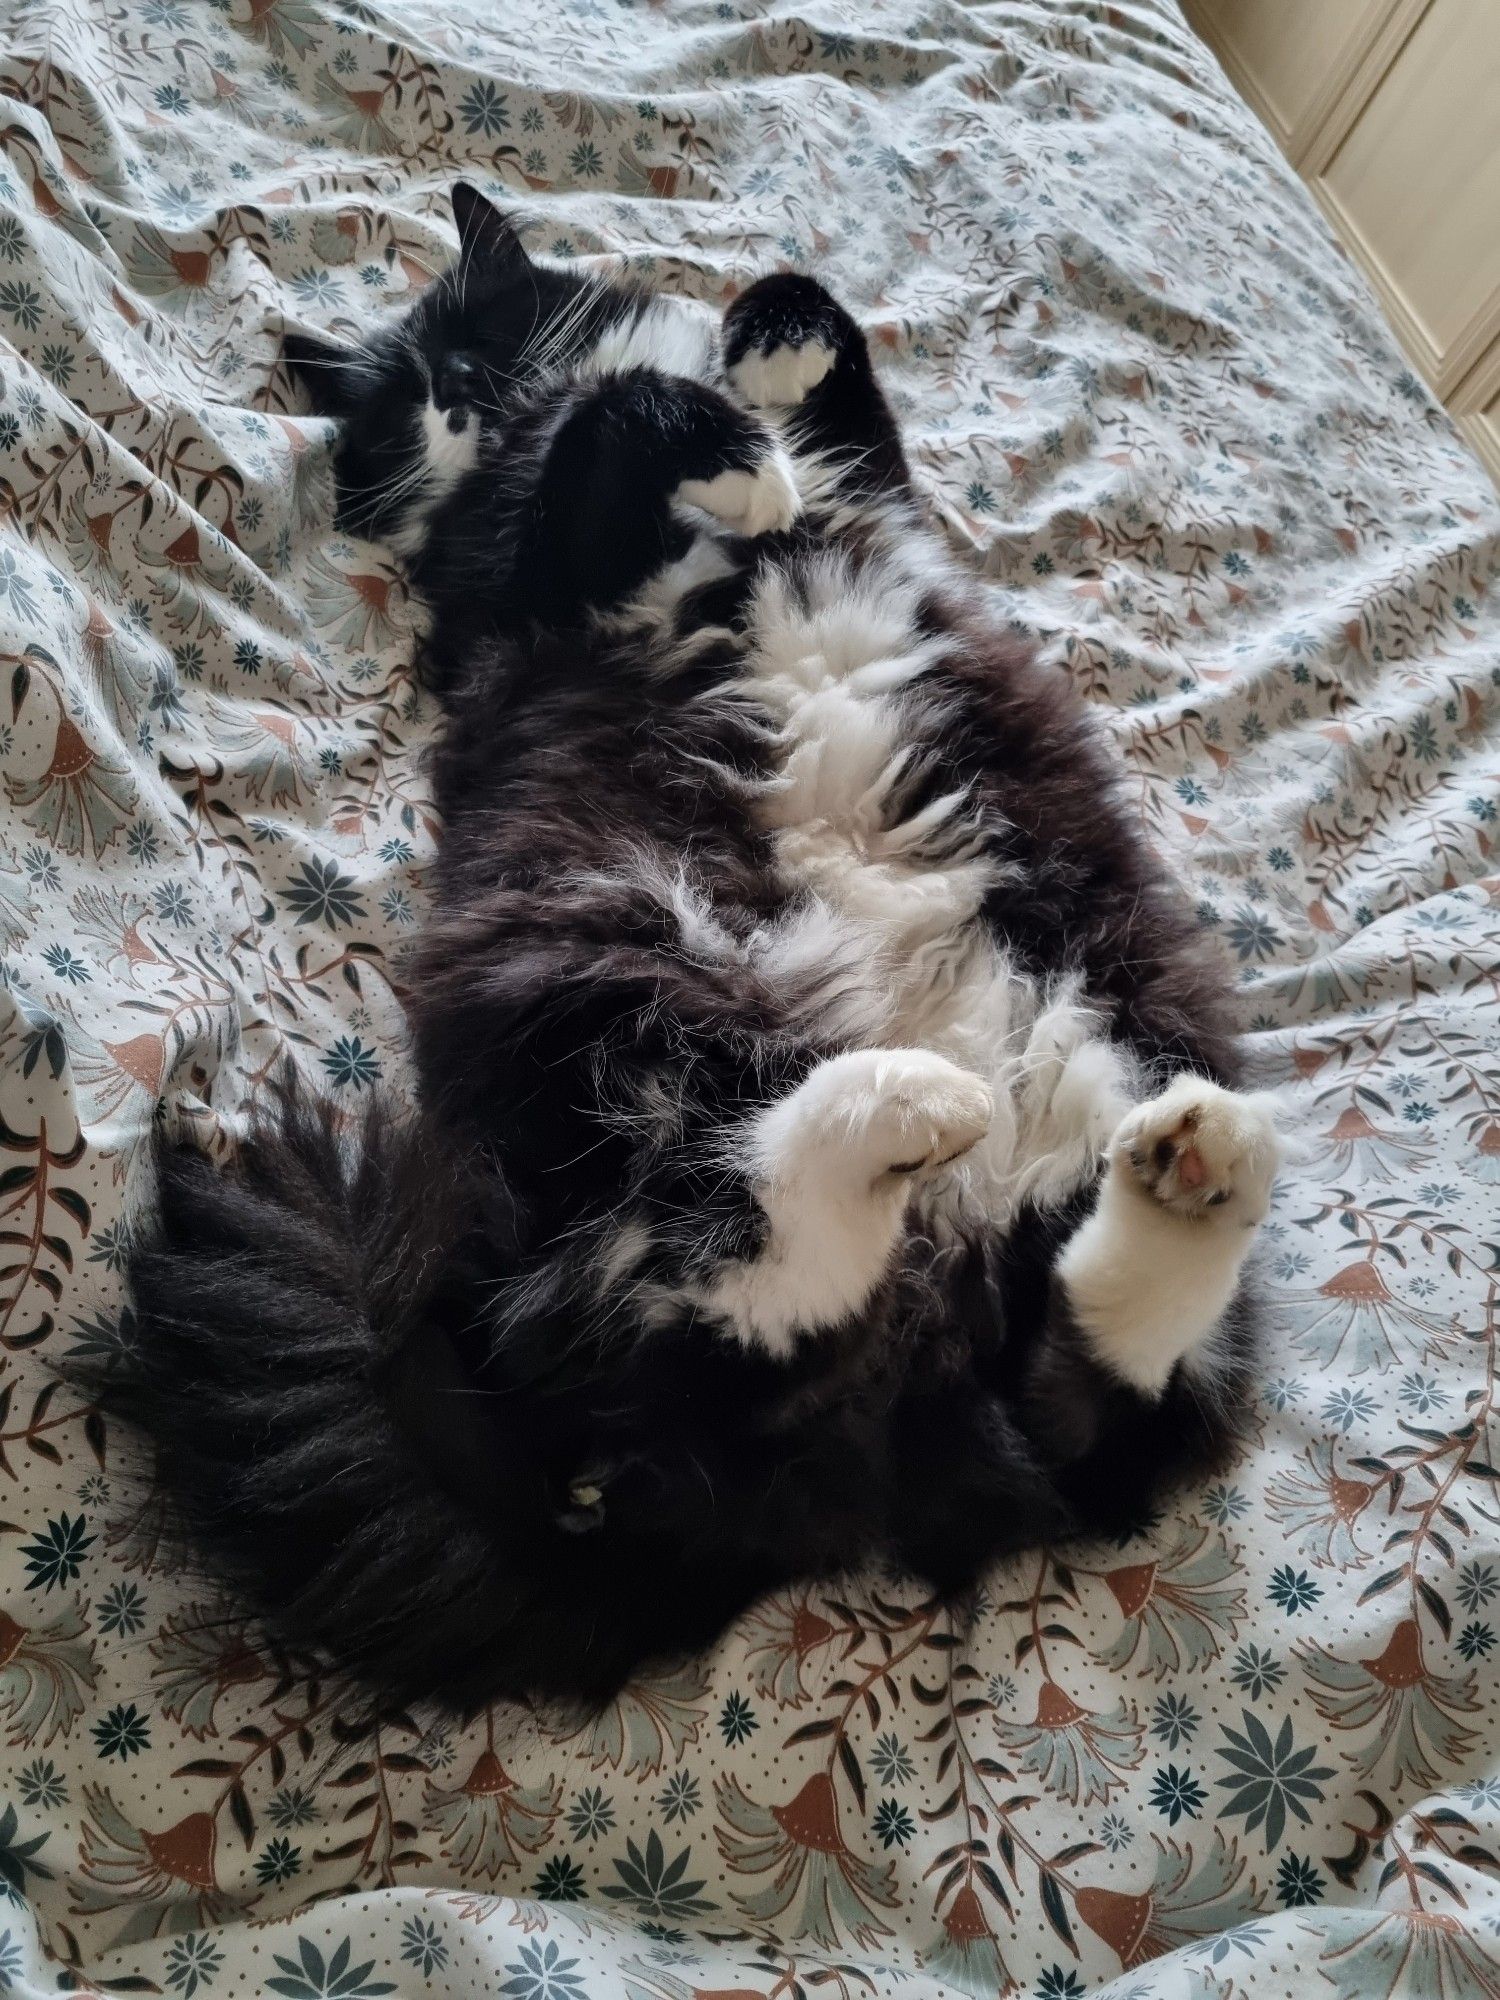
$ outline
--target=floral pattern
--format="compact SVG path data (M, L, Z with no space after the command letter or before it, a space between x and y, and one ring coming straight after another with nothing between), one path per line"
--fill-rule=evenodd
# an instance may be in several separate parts
M496 1992L517 2000L862 1995L1500 1996L1496 1302L1500 1256L1497 502L1265 135L1166 0L828 0L789 14L751 0L453 0L421 9L368 0L14 0L0 65L0 863L0 1988L319 1999ZM352 331L410 296L452 249L443 191L462 172L514 204L537 251L611 261L709 301L778 264L823 272L867 323L936 516L1010 621L1049 648L1117 740L1127 792L1238 981L1251 1052L1297 1146L1266 1235L1269 1358L1247 1450L1125 1539L1011 1563L962 1620L888 1576L781 1594L750 1611L711 1657L651 1674L595 1719L501 1708L468 1721L368 1716L162 1558L160 1507L125 1446L48 1366L132 1337L120 1280L142 1204L142 1143L162 1102L215 1145L286 1056L349 1110L407 1081L402 972L436 838L421 758L435 719L410 670L417 615L388 551L332 532L326 426L301 414L278 355L286 326Z

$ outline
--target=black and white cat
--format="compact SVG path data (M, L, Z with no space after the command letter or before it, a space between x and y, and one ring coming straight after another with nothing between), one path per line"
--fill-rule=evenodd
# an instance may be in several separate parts
M433 611L428 657L446 707L432 770L446 830L410 986L421 1112L408 1122L378 1110L358 1132L287 1081L223 1174L183 1146L162 1153L159 1230L135 1254L133 1328L108 1392L155 1440L161 1479L198 1551L293 1644L325 1655L384 1697L468 1704L499 1693L608 1694L650 1657L704 1646L762 1590L878 1558L961 1594L999 1552L1141 1517L1161 1485L1222 1451L1254 1366L1246 1261L1269 1201L1278 1149L1266 1101L1240 1092L1219 979L1191 920L1117 795L1114 762L1058 676L1002 632L928 529L861 333L821 285L785 274L751 285L722 319L534 264L502 217L465 191L460 265L357 354L299 352L314 400L340 418L340 508L403 547ZM467 396L451 406L437 390L463 355Z

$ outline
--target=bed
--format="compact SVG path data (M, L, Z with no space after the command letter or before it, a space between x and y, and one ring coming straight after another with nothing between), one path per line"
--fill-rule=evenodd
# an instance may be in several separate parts
M318 1999L494 1993L520 2000L859 2000L863 1995L1474 1997L1500 1993L1500 1555L1493 1425L1500 1224L1497 500L1267 137L1167 0L824 0L802 13L710 0L450 0L423 9L382 0L34 0L9 8L0 115L0 980L0 1726L0 1988ZM419 287L451 250L444 189L461 171L514 204L537 251L612 259L709 301L776 265L823 273L868 325L935 513L1012 622L1052 650L1116 738L1142 822L1193 889L1208 950L1233 966L1258 1079L1281 1092L1294 1149L1267 1234L1273 1344L1244 1459L1120 1541L1025 1559L993 1575L973 1623L956 1623L897 1576L783 1595L749 1613L711 1657L651 1674L589 1724L529 1709L372 1722L170 1565L129 1455L49 1364L129 1337L119 1274L142 1198L142 1144L161 1101L213 1141L288 1053L343 1105L407 1087L402 972L436 838L422 767L434 711L411 677L415 611L387 551L332 532L326 427L303 414L278 357L286 328L353 329Z

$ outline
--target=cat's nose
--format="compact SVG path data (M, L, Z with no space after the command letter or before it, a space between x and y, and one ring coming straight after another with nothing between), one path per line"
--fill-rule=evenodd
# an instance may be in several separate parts
M478 385L479 371L473 360L463 355L451 355L444 358L433 373L433 400L438 411L446 411L472 400Z

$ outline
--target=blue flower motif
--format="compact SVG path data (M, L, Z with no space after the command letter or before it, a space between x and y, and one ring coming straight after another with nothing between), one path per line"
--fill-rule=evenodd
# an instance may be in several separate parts
M413 1965L427 1978L446 1967L449 1956L449 1946L441 1936L435 1923L428 1919L413 1916L403 1925L401 1933L401 1958Z
M1465 1563L1459 1573L1455 1586L1455 1595L1463 1608L1471 1612L1477 1611L1500 1592L1500 1570L1494 1562L1474 1559Z
M1035 1989L1036 2000L1084 2000L1087 1990L1078 1974L1055 1964L1042 1975Z
M300 1872L302 1864L301 1849L293 1846L285 1836L277 1836L271 1840L255 1864L254 1871L258 1881L265 1885L275 1884L289 1879Z
M549 1939L535 1941L522 1947L519 1960L507 1962L504 1969L512 1975L498 1990L515 2000L585 2000L586 1991L583 1980L576 1970L580 1960L564 1956L556 1941Z
M22 1799L26 1805L49 1811L68 1802L67 1781L58 1773L52 1759L37 1758L20 1772L17 1783Z
M726 1744L735 1745L745 1740L759 1725L752 1706L743 1694L736 1691L726 1700L718 1720L718 1726Z
M892 1730L880 1736L867 1754L871 1772L879 1783L887 1787L897 1787L910 1781L915 1773L915 1765L904 1745Z
M335 304L341 295L338 283L326 268L309 267L291 278L291 288L300 303L316 306L329 306Z
M381 1073L380 1062L374 1051L365 1047L357 1035L341 1037L319 1060L336 1087L362 1089L377 1081Z
M91 1733L102 1756L118 1758L122 1762L150 1747L149 1725L134 1703L116 1705L92 1726Z
M374 1996L389 1994L397 1990L391 1982L369 1980L374 1960L350 1967L351 1940L343 1939L326 1963L320 1950L308 1938L299 1936L297 1961L275 1954L273 1959L282 1976L265 1980L267 1990L281 1996L281 2000L374 2000Z
M685 1771L676 1771L672 1776L656 1801L668 1824L693 1816L702 1807L702 1794L697 1778Z
M1242 1712L1243 1734L1226 1728L1220 1756L1231 1766L1231 1774L1217 1782L1235 1794L1222 1808L1222 1817L1244 1816L1246 1833L1263 1825L1268 1854L1281 1839L1288 1810L1306 1825L1312 1822L1304 1801L1320 1802L1325 1797L1321 1781L1334 1775L1333 1768L1312 1765L1315 1748L1297 1749L1294 1744L1291 1717L1285 1717L1274 1744L1267 1729L1252 1712Z
M1369 1392L1345 1387L1335 1390L1326 1398L1321 1411L1322 1420L1331 1427L1347 1434L1356 1423L1366 1422L1375 1412L1377 1405Z
M176 881L170 881L157 887L153 893L153 905L158 918L182 929L193 922L194 916L192 901L184 885Z
M1112 1813L1105 1816L1099 1826L1099 1840L1112 1853L1119 1852L1133 1841L1134 1831L1121 1814Z
M68 947L58 944L49 947L42 952L43 960L57 977L71 985L78 985L89 981L92 976L87 964Z
M43 301L40 293L30 284L17 280L0 285L0 306L26 330L34 332L41 323Z
M873 1830L887 1850L894 1846L904 1847L913 1837L916 1830L915 1823L908 1810L895 1799L888 1799L878 1807L873 1817Z
M1289 1852L1282 1859L1277 1872L1276 1893L1279 1901L1286 1907L1301 1907L1321 1902L1326 1892L1326 1883L1311 1860Z
M1227 1527L1247 1514L1250 1506L1249 1500L1236 1486L1220 1483L1208 1489L1204 1496L1204 1511L1208 1518L1218 1524Z
M1271 958L1283 943L1283 938L1269 917L1244 904L1226 926L1225 934L1241 962L1258 962Z
M1436 1379L1414 1370L1403 1378L1398 1394L1403 1404L1420 1414L1426 1414L1440 1409L1451 1401L1451 1393L1437 1385Z
M26 1589L48 1592L72 1581L78 1576L83 1556L96 1539L94 1535L86 1533L86 1517L80 1514L75 1521L63 1512L57 1519L49 1521L45 1530L34 1542L23 1545L20 1551L30 1572Z
M532 1888L532 1892L540 1901L561 1903L581 1901L586 1895L584 1872L568 1853L559 1853L548 1858Z
M222 1954L211 1938L187 1932L171 1946L166 1957L166 1973L168 1986L184 2000L190 2000L200 1987L209 1988L223 1963Z
M613 1805L598 1786L590 1786L579 1792L566 1816L567 1825L575 1838L593 1841L612 1831L616 1823Z
M507 97L488 79L479 79L459 102L459 112L469 133L495 138L511 124Z
M1186 1766L1181 1770L1171 1763L1157 1771L1150 1793L1150 1802L1174 1826L1181 1817L1197 1818L1207 1796L1206 1790L1199 1784Z
M112 1635L131 1636L144 1628L146 1599L138 1586L130 1582L121 1582L112 1587L100 1600L97 1612L97 1620L100 1631Z
M1201 1720L1200 1716L1186 1696L1169 1693L1158 1698L1154 1707L1151 1734L1166 1743L1169 1749L1176 1749L1182 1742L1190 1740Z
M1323 1594L1322 1586L1310 1579L1305 1571L1295 1570L1288 1564L1274 1570L1268 1590L1269 1598L1289 1614L1295 1614L1317 1601Z

